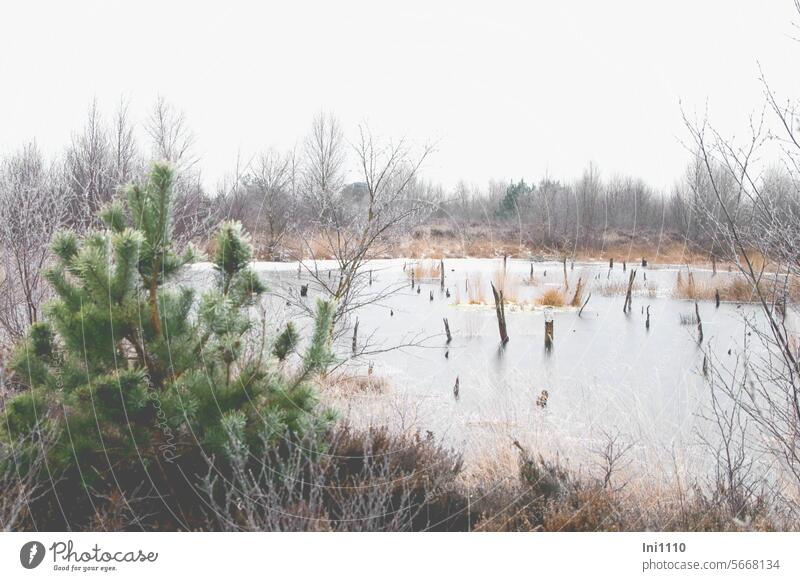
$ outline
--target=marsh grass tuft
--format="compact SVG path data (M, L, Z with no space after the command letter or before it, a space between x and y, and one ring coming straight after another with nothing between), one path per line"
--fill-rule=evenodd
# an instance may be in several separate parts
M440 260L420 260L415 262L414 262L410 269L406 269L406 276L410 279L412 276L412 272L415 280L436 279L440 278L441 274Z
M567 301L563 291L557 288L549 288L537 299L537 303L541 306L563 307Z
M680 299L700 301L715 301L715 294L718 290L721 301L744 303L757 301L758 290L770 294L764 285L759 285L758 289L742 276L736 275L723 278L719 277L697 282L692 272L685 278L679 271L672 296Z

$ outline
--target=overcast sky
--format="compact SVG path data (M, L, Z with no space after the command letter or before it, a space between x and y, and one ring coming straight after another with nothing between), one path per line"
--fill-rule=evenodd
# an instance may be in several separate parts
M707 102L714 123L727 133L744 129L750 112L761 105L758 62L781 96L798 96L800 45L793 38L793 0L580 0L500 2L366 1L198 2L4 0L0 8L0 149L6 151L34 137L46 152L55 152L84 121L88 104L94 96L110 116L121 96L130 101L132 113L141 120L159 93L184 111L197 136L197 148L208 185L233 166L238 150L245 157L266 146L290 147L301 138L319 109L334 111L349 131L365 120L381 134L438 141L438 150L424 171L429 178L450 185L461 179L481 185L491 178L574 178L592 160L604 176L632 173L660 187L670 187L687 162L679 101L688 112L703 111Z

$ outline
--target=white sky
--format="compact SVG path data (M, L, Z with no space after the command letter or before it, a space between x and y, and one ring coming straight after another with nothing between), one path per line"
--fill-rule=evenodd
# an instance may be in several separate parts
M679 101L690 111L703 112L707 101L714 123L725 132L744 131L749 113L760 106L759 61L775 89L783 96L799 95L797 68L800 46L794 39L792 0L561 0L517 2L324 1L240 2L60 1L4 0L0 7L0 150L6 151L34 137L46 152L56 151L84 121L88 102L95 96L109 116L122 95L130 101L133 115L141 119L159 93L184 111L197 136L197 146L208 185L232 168L238 150L245 156L268 146L289 147L301 138L319 109L333 110L351 132L364 120L383 134L439 141L438 152L426 166L425 176L450 186L461 178L481 185L491 178L576 178L589 161L597 163L603 175L633 174L661 187L671 186L687 162Z

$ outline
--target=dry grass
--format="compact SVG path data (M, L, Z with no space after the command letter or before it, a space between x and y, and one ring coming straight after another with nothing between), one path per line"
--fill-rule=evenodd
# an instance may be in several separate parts
M313 233L302 238L298 237L284 238L281 245L284 250L286 255L294 258L301 257L305 259L325 260L334 258L334 253L328 240L322 233ZM260 259L263 253L263 249L256 246L256 257Z
M535 287L540 284L540 280L535 274L531 276L526 276L521 282L522 285Z
M643 256L652 263L706 263L709 259L707 253L694 252L682 241L655 233L644 234L639 233L634 240L627 233L609 232L599 248L590 249L580 248L568 248L560 250L531 239L529 234L521 235L519 229L490 223L458 224L437 224L420 227L404 240L394 246L392 254L397 257L429 258L434 257L467 257L482 258L499 257L505 255L520 257L547 256L556 259L566 251L573 260L595 260L606 261L613 256L616 262L626 261L630 264L638 264ZM722 262L718 262L718 268L725 268Z
M537 299L537 303L541 306L563 307L566 303L566 298L563 291L557 288L551 288L544 291L544 293Z
M419 260L416 261L406 269L406 275L410 280L413 274L414 280L437 279L441 278L441 262L437 260Z
M605 297L620 296L624 296L627 291L628 282L621 280L603 280L605 281L593 283L592 290L598 294ZM632 292L633 296L645 296L648 298L656 298L658 291L658 284L652 280L645 282L635 282L632 288Z
M714 277L710 280L697 282L692 272L685 276L679 271L672 295L676 298L689 300L714 301L718 291L721 301L744 303L757 301L757 290L751 283L742 276L738 275L731 277ZM763 287L758 288L763 291Z
M487 299L487 290L484 285L483 280L480 274L472 275L468 275L466 279L463 287L459 286L455 287L455 294L456 304L479 305L483 305L488 304Z
M518 278L508 274L505 269L500 268L493 273L493 283L497 289L503 293L503 301L509 304L517 304L519 301L519 290L521 285Z
M318 387L324 392L328 398L332 398L347 397L360 394L383 394L388 390L390 383L387 378L370 373L354 375L346 372L342 372L328 375L318 381Z

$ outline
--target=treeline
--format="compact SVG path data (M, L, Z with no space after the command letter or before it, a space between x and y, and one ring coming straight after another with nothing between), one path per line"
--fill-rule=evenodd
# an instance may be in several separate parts
M140 125L134 122L124 101L111 116L103 114L95 102L90 105L84 126L75 132L61 153L48 160L33 141L0 159L0 328L15 337L36 320L48 291L40 273L50 259L48 243L55 231L66 228L82 233L96 226L96 212L118 196L126 184L143 180L152 160L166 161L175 169L173 231L179 245L192 240L204 248L211 232L223 219L238 219L251 234L258 259L295 260L301 257L331 257L359 267L369 255L351 241L369 242L370 253L385 256L400 247L384 240L387 236L411 238L415 230L441 224L456 228L491 226L493 232L507 232L531 247L573 251L601 248L609 236L637 241L678 241L701 253L717 253L716 223L723 218L720 198L744 226L754 207L737 178L736 167L712 160L710 173L700 157L695 158L670 192L660 192L639 179L626 177L603 178L596 166L590 164L579 179L568 183L546 177L537 181L491 181L485 188L461 183L449 190L421 179L431 147L417 147L403 140L380 140L362 125L348 139L335 116L320 113L295 148L283 151L268 148L238 161L233 169L210 190L203 182L193 132L181 111L160 98ZM760 199L777 212L796 214L800 197L788 171L772 169L759 175Z
M485 187L471 186L463 182L458 183L450 195L442 195L441 209L433 215L439 222L457 225L490 225L507 228L515 236L521 235L530 245L571 250L588 250L600 248L608 237L647 240L678 241L701 253L716 253L721 250L715 232L724 215L713 186L717 188L725 204L744 226L753 210L751 198L744 194L731 169L716 161L710 162L711 175L700 158L688 164L684 175L679 178L669 192L659 191L638 178L615 176L604 180L596 166L590 164L579 179L568 183L545 177L536 183L524 181L492 181ZM776 166L762 172L760 187L776 212L796 213L800 202L800 194L790 174Z
M49 207L47 220L82 231L91 226L98 209L113 199L124 185L143 178L146 169L153 160L167 161L177 169L175 231L182 240L202 240L222 218L238 219L252 232L259 257L280 260L289 258L287 238L299 236L320 225L333 204L360 206L368 193L364 177L335 116L319 115L295 148L284 151L269 148L238 160L231 172L210 189L202 182L194 135L182 112L160 98L140 126L134 123L124 101L111 116L106 116L92 103L84 126L74 133L60 156L47 161L33 141L4 156L0 164L0 201L3 221L12 229L11 238L41 229L41 225L20 231L21 212L38 213L36 208ZM638 178L621 176L602 177L599 169L590 163L579 179L568 182L546 177L533 181L492 181L483 186L460 182L448 190L414 177L408 191L426 210L416 224L451 221L454 225L512 223L520 226L532 242L554 247L598 248L609 231L631 235L663 232L704 249L711 241L708 209L718 205L705 168L700 161L693 161L669 192L660 191ZM775 168L765 173L764 186L786 205L797 205L797 189L787 173ZM724 167L716 167L716 185L730 202L738 202L737 182ZM8 234L0 242L7 244Z

